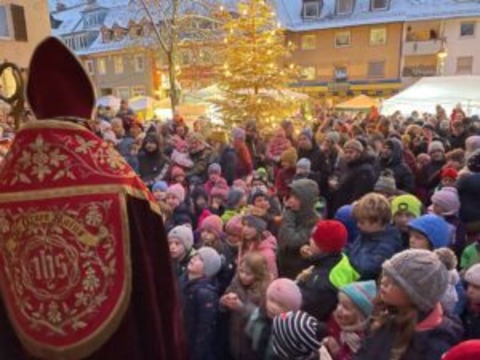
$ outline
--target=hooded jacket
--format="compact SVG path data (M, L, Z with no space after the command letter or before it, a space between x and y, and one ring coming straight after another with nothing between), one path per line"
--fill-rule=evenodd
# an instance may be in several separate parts
M138 155L140 176L144 182L149 183L162 179L166 173L168 169L168 164L166 160L161 151L161 145L159 139L155 136L149 135L145 137L142 145L142 149ZM153 152L146 152L145 146L147 142L153 142L157 144L157 150Z
M315 212L314 208L318 195L318 185L313 181L308 179L304 179L293 182L290 186L292 193L299 198L301 204L299 212L288 209L284 211L283 218L278 237L279 243L279 266L280 276L295 279L300 272L309 266L308 260L302 258L300 254L300 248L304 245L308 244L312 230L319 218L318 214Z
M342 206L350 204L359 199L366 194L373 191L375 183L376 183L378 176L370 158L365 156L347 164L346 171L340 181L340 185L332 194L332 202L330 210L333 213Z
M379 276L381 272L382 263L386 260L390 258L395 254L403 250L403 245L400 232L396 228L389 226L384 230L379 232L368 234L360 232L359 237L347 247L347 254L353 267L360 275L362 280L376 280Z
M415 186L413 173L405 162L404 159L402 144L397 139L391 139L386 141L392 150L391 156L387 159L381 159L381 163L382 169L389 169L393 171L394 176L397 189L410 193L414 192Z

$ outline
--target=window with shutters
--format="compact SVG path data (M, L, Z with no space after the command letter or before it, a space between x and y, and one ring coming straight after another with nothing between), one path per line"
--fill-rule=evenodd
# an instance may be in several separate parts
M12 21L14 32L14 38L16 41L27 42L28 40L27 28L26 23L24 7L22 6L12 4L10 7Z
M354 8L354 0L337 0L336 3L336 14L339 15L348 15L352 13Z
M11 32L9 26L10 21L9 20L9 16L8 7L5 5L0 5L0 38L10 38L11 36Z
M95 70L94 61L92 60L86 60L85 63L85 67L89 75L93 75L95 74Z
M115 56L114 59L114 73L116 74L120 74L124 72L124 68L123 57L121 56Z
M466 57L458 57L457 59L457 63L456 74L459 75L470 75L472 74L473 64L473 58L472 56L468 56Z
M374 61L368 63L368 77L375 78L380 78L385 76L385 61Z

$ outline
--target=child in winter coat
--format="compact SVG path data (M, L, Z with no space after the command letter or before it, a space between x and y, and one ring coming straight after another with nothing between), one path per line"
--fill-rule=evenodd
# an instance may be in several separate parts
M459 218L460 202L457 189L453 187L448 187L444 186L441 190L436 191L431 198L432 205L430 209L434 214L444 218L449 225L450 229L450 246L455 252L456 256L461 256L463 250L466 242L466 232L464 227Z
M464 279L467 284L467 305L464 314L462 315L465 331L465 339L480 339L480 264L475 264L465 274Z
M181 278L180 285L185 327L185 338L189 342L190 360L206 360L215 359L215 332L219 298L217 289L213 281L215 276L221 268L221 259L218 253L212 248L208 248L204 247L199 249L189 262L186 274Z
M280 164L281 168L276 175L275 180L275 186L279 199L283 202L287 197L289 193L289 186L293 180L296 173L297 151L292 147L283 152L280 158Z
M193 167L193 162L190 156L188 146L185 140L183 140L179 135L175 135L171 137L171 142L173 149L171 156L172 164L180 167L184 170L189 169Z
M181 225L174 228L168 233L168 240L170 253L173 263L174 272L178 279L179 279L186 273L187 267L191 259L196 253L193 247L193 233L190 227L185 225Z
M224 240L223 237L223 223L220 217L216 215L210 215L202 221L199 229L200 235L200 245L214 248L221 257L222 261L222 266L216 277L218 282L219 294L222 295L231 282L236 271L236 255Z
M422 212L422 204L420 200L414 196L409 194L405 195L401 195L394 198L391 206L394 226L400 231L402 238L403 249L407 249L409 246L409 232L408 223L413 220L421 216Z
M435 254L431 251L414 249L401 252L383 263L383 274L381 278L378 301L375 307L373 321L371 325L371 333L365 340L354 358L356 360L388 359L407 360L440 360L443 354L462 339L462 325L456 318L452 318L445 314L439 302L448 287L448 271Z
M347 257L341 253L347 242L347 231L343 224L334 220L320 220L313 230L309 245L302 247L301 251L312 265L298 276L297 282L302 292L302 310L313 316L319 321L326 321L335 309L337 305L337 294L339 288L358 279L359 275L352 267Z
M246 360L253 359L253 355L248 338L244 331L249 317L253 311L264 303L266 291L270 280L270 276L265 258L260 253L250 253L245 256L239 264L237 273L231 284L226 291L220 300L220 304L229 310L231 314L230 319L230 352L234 360Z
M242 242L243 226L243 217L240 215L236 215L229 220L225 225L226 242L230 246L238 250Z
M241 214L246 203L246 194L244 190L240 188L234 186L228 191L227 196L226 209L223 215L222 214L222 219L224 223L228 222L233 216Z
M245 255L251 252L260 252L266 259L271 276L271 280L277 279L278 273L276 257L277 247L277 241L275 237L267 231L267 223L262 219L253 215L247 215L243 217L243 222L242 243L239 250L238 259L239 263Z
M251 348L254 354L254 360L272 360L276 359L275 354L273 353L271 332L272 328L272 322L275 317L285 312L292 311L297 311L301 308L302 298L300 290L294 281L286 278L279 278L272 282L267 289L265 304L255 309L252 313L246 327L246 332L251 342Z
M409 228L409 243L411 249L415 249L434 250L443 247L447 247L449 244L450 236L451 232L447 222L442 218L436 215L428 214L420 217L409 222L408 226Z
M207 182L203 185L208 194L210 195L212 190L215 186L219 186L228 190L228 186L227 182L222 176L222 170L220 165L216 163L213 163L209 165L208 170L208 178Z
M319 358L318 351L321 345L321 341L327 334L325 325L319 322L307 313L302 311L283 313L275 317L273 321L272 336L272 342L273 350L280 360L288 360L292 359L301 360L316 360Z
M372 280L378 278L380 274L382 263L396 253L402 250L402 241L400 233L397 229L390 225L391 219L391 211L390 204L384 196L379 194L371 193L364 196L357 202L353 205L353 215L357 220L359 231L359 235L357 239L347 247L347 254L354 269L359 273L362 280Z
M355 282L347 285L341 288L338 294L338 304L333 314L332 318L328 323L328 330L329 336L323 342L332 358L335 360L351 360L359 349L364 338L365 338L368 325L374 306L373 301L377 294L377 289L376 284L373 280L362 282Z
M292 146L292 145L286 136L284 129L280 127L275 134L271 139L268 144L266 153L267 159L275 164L278 163L283 152Z
M192 216L190 212L188 207L185 202L185 196L186 198L185 190L183 186L179 184L175 184L168 187L166 194L166 203L170 210L171 214L165 223L167 233L176 226L188 224L191 226L193 221L192 220Z

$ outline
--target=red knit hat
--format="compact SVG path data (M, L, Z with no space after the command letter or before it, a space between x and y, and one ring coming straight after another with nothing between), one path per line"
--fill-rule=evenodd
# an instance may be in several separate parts
M457 345L449 350L442 358L442 360L476 360L480 359L480 340L468 340L470 341L465 341Z
M340 222L335 220L320 220L316 225L312 233L312 237L316 245L320 250L324 252L331 253L339 252L343 249L346 244L348 236L348 232L344 225Z
M200 231L204 231L205 230L210 231L214 233L218 236L222 234L223 232L223 223L220 217L216 215L210 215L203 220L200 226Z
M441 172L441 178L450 178L456 180L458 176L458 171L455 169L451 167L445 167L447 168L443 168Z

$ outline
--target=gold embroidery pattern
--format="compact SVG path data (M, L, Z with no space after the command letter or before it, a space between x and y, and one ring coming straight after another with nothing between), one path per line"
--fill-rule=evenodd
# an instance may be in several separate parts
M0 244L3 267L17 308L31 331L41 333L46 337L53 336L62 337L86 328L107 299L115 285L115 277L118 271L115 250L122 239L114 236L114 228L115 222L108 221L113 202L108 200L94 202L90 200L68 205L60 205L50 206L48 211L36 207L18 206L0 209L0 232L4 240Z
M50 134L37 134L32 143L30 136L25 136L20 133L0 169L0 184L13 186L18 183L28 184L41 183L47 183L52 184L67 180L73 181L78 180L85 180L91 177L100 176L112 179L119 178L134 178L135 174L118 152L103 142L96 139L89 140L77 135L64 135L60 133ZM24 131L24 135L29 135L28 131Z

